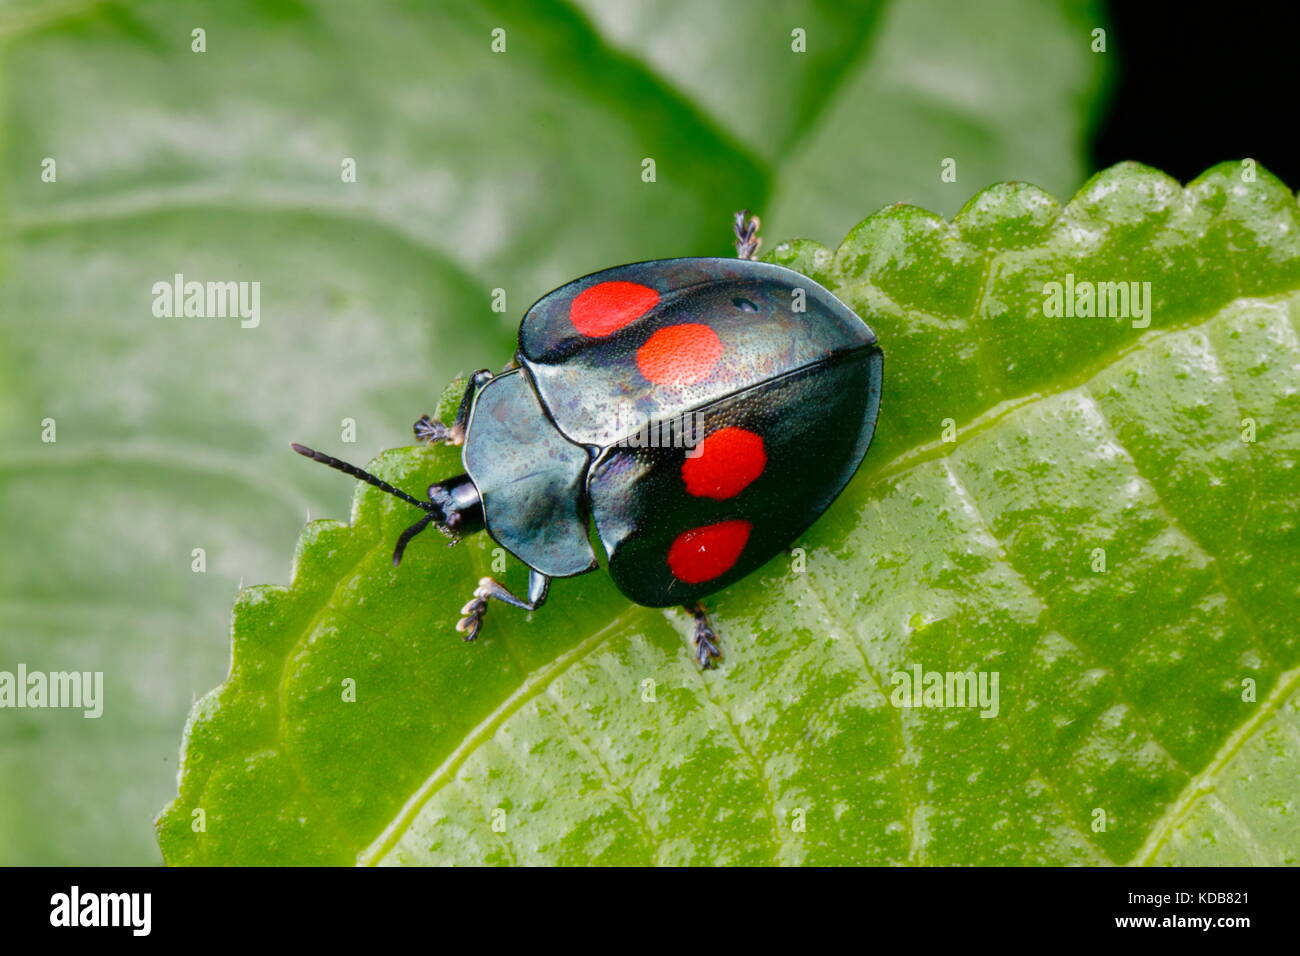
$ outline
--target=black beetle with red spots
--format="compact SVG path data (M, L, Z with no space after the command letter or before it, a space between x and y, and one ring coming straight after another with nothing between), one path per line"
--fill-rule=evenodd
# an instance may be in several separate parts
M551 579L586 573L599 565L588 534L593 525L615 585L632 601L647 606L684 605L696 619L696 658L707 668L721 653L699 600L749 574L789 547L841 492L867 453L879 409L884 356L871 329L817 282L783 267L750 259L686 258L621 265L571 282L535 302L522 321L515 361L498 376L483 370L473 375L451 426L424 416L415 427L423 441L462 444L465 474L431 485L423 501L337 459L295 444L295 450L401 497L425 512L398 541L395 564L413 535L432 525L453 539L482 529L530 568L528 596L519 598L490 577L480 580L457 625L467 641L477 637L490 598L532 611L546 600ZM756 221L737 216L738 247L744 255L756 248Z

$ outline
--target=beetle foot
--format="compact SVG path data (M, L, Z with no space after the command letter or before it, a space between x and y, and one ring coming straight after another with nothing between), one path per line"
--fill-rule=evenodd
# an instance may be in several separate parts
M759 217L752 215L747 209L736 212L734 219L734 226L735 244L738 258L749 260L755 259L763 242L758 234L761 224Z
M480 579L471 599L461 610L462 617L455 628L464 635L464 641L471 641L477 638L490 598L527 611L535 610L544 604L548 594L550 578L530 568L528 599L517 597L502 584L489 576Z
M703 634L697 628L696 640L696 656L699 666L703 669L713 669L722 656L719 648L715 642L717 635L705 627Z
M462 616L456 626L456 630L461 633L465 642L473 641L478 637L487 608L487 596L479 592L483 590L481 587L475 590L473 598L463 606L460 612Z
M695 620L695 633L694 638L696 659L701 669L712 669L722 657L717 634L713 629L707 617L707 613L700 603L685 606L686 610L691 613Z
M471 599L461 609L461 617L456 626L456 630L464 635L463 640L468 643L478 637L487 608L489 598L494 595L494 589L501 587L494 581L487 577L480 579Z
M463 443L464 437L463 429L456 426L449 426L425 413L414 423L413 430L417 440L432 444L445 443L451 445L459 445Z

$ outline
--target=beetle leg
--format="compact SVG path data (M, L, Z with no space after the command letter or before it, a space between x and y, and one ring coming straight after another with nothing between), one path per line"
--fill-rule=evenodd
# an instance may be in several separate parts
M715 667L715 661L721 659L722 655L718 645L718 638L709 621L706 611L701 603L697 601L687 605L682 605L684 609L695 618L695 633L694 638L697 661L702 669L709 669Z
M747 209L736 212L734 219L734 227L735 243L738 259L753 260L757 255L762 241L758 234L761 223L759 217L752 215Z
M517 597L503 585L488 576L480 579L471 599L461 610L462 617L455 628L463 634L465 642L472 641L478 636L489 600L494 599L528 611L535 610L544 604L548 595L550 578L534 570L530 570L527 601Z
M437 444L448 440L451 429L443 423L426 414L420 417L414 424L413 429L416 439L419 441L431 444Z
M413 429L416 439L430 444L445 443L452 445L462 445L465 437L465 429L475 395L493 376L488 369L479 369L470 377L453 422L450 426L426 414L421 416L414 424Z

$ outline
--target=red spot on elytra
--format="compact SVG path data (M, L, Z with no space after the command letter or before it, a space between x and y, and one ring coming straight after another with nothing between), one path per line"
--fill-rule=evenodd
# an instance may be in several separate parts
M696 456L686 458L680 471L688 493L694 496L724 500L739 494L763 472L767 460L762 437L753 432L739 427L727 427L708 435L701 443Z
M594 337L606 337L623 328L643 315L657 304L660 297L656 290L641 284L623 281L607 281L589 287L576 296L570 309L570 319L577 330L585 336Z
M667 558L670 569L675 577L688 584L696 584L711 580L725 573L735 565L749 538L752 527L750 522L742 520L728 520L685 531L677 537L669 548Z
M660 328L637 351L636 360L641 373L652 383L668 385L690 385L703 379L711 373L722 353L723 346L716 332L706 324L684 323Z

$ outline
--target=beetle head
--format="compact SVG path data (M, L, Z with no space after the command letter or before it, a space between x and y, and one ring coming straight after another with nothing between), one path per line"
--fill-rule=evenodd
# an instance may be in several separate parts
M477 489L467 475L459 475L443 482L430 485L427 492L429 500L423 501L356 466L294 442L291 447L297 453L349 475L403 500L425 512L420 519L403 531L396 544L393 556L393 564L398 566L411 539L432 524L450 539L449 545L454 545L464 535L483 528L482 503Z

